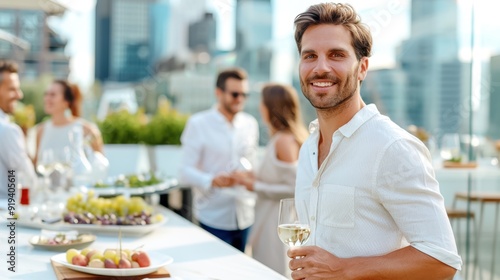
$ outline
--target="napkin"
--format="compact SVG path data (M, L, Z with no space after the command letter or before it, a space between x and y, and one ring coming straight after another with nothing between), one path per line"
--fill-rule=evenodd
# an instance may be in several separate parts
M140 280L146 278L166 278L170 277L170 273L164 268L160 268L155 272L149 274L137 276L121 276L119 277L95 275L81 272L70 269L59 263L51 261L52 266L58 280L108 280L112 279L127 280Z

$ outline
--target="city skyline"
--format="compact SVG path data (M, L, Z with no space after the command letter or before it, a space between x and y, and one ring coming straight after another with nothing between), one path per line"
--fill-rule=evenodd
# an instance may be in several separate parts
M345 1L351 4L359 11L363 21L371 27L374 38L373 55L370 59L370 69L374 70L394 66L396 62L395 56L396 48L403 40L409 36L410 23L410 0L378 0L367 3L360 0ZM78 1L66 0L57 0L70 8L62 18L53 18L50 23L69 39L66 52L71 58L71 70L70 79L85 87L89 87L93 83L94 55L94 18L95 0ZM476 2L475 7L476 13L482 16L475 16L476 28L480 28L481 32L475 32L475 38L477 47L475 56L484 60L493 55L500 53L500 39L493 35L493 31L500 29L500 23L495 22L494 7L500 7L500 3L488 3L483 0ZM308 6L324 1L272 0L274 13L273 21L273 37L275 41L293 38L293 20L296 15L305 10ZM205 6L209 11L214 13L218 26L217 46L221 49L231 49L235 45L234 30L234 10L235 0L210 0ZM470 61L470 16L468 9L472 0L457 0L459 8L459 57L461 61ZM287 51L297 52L294 46L281 46ZM74 33L77 24L79 32ZM175 3L179 0L170 0Z
M367 3L360 0L345 1L354 6L359 12L363 21L369 25L374 36L373 55L370 59L370 70L391 67L396 63L395 52L398 45L409 36L410 20L410 0L378 0ZM70 79L84 87L88 87L92 84L94 75L94 12L96 0L81 1L69 0L57 0L69 8L63 18L53 18L50 22L68 38L67 54L71 57L71 68ZM476 16L476 28L480 27L481 32L476 32L476 41L481 44L474 54L484 60L493 55L500 53L500 39L492 35L494 30L500 29L500 24L495 22L494 7L500 7L500 3L488 3L484 0L475 3ZM304 10L310 5L323 2L324 1L273 0L274 18L273 39L279 43L284 42L293 35L293 20L296 15ZM234 7L236 0L208 0L206 7L209 11L213 12L218 24L217 46L221 49L231 49L235 45L234 32ZM456 0L459 7L459 57L461 61L470 61L471 54L470 45L470 15L469 10L472 0ZM79 33L75 34L75 26L78 26ZM170 0L175 3L179 0Z

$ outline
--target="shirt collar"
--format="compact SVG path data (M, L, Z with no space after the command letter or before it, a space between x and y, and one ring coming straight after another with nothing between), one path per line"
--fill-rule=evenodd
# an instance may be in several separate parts
M353 135L355 131L363 125L367 121L371 118L379 113L379 112L375 104L369 104L357 112L350 121L341 127L337 130L345 136L345 137L349 137ZM314 119L309 125L309 130L311 134L319 129L319 123L317 119Z
M218 107L216 103L211 109L217 121L226 123L235 124L239 121L242 115L242 112L238 112L234 117L232 122L228 121L226 117L218 110Z
M213 105L211 109L212 113L216 119L217 121L222 122L226 121L227 123L227 121L223 114L218 110L217 105L216 103L215 105Z
M10 120L9 116L1 109L0 110L0 121L5 121L9 122Z

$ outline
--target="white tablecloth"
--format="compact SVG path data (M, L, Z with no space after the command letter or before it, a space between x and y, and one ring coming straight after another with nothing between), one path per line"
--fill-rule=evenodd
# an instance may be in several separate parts
M286 278L223 242L191 223L172 212L162 207L161 210L169 220L160 228L144 236L123 238L123 247L135 248L144 244L143 251L165 254L173 257L174 262L166 267L173 277L165 279L206 279L232 280L239 279L286 279ZM57 279L50 263L50 258L59 252L44 251L36 249L30 245L28 241L31 236L40 235L40 230L17 227L16 232L17 257L16 274L7 270L6 255L9 244L7 238L8 230L4 212L0 220L0 252L2 256L0 264L0 279ZM97 239L90 247L100 249L116 247L118 242L117 236L99 235Z

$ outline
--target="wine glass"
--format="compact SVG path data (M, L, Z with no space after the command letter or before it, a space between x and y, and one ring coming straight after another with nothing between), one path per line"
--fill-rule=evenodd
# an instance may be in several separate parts
M37 160L37 164L36 169L38 173L39 173L43 176L44 180L44 184L48 184L48 180L50 175L55 169L55 160L54 151L51 149L46 149L41 151Z
M71 167L71 152L69 147L65 145L62 149L58 150L55 154L55 164L54 168L62 174L65 175L67 171L69 171Z
M237 169L241 169L245 171L251 171L252 169L252 165L250 161L245 157L241 157L239 160L239 168Z
M252 165L250 161L245 157L240 157L239 159L235 158L234 159L233 161L229 166L227 174L230 176L237 174L240 176L248 177L252 170ZM234 194L239 196L242 192L248 192L247 188L243 185L235 185L231 188L226 188L225 191L228 192L234 193Z
M307 209L304 201L299 200L299 205L296 205L296 202L294 198L280 199L278 230L278 235L281 241L286 245L291 247L304 245L308 241L311 232L310 230ZM301 209L297 211L299 207Z
M460 140L459 135L455 133L450 133L452 134L444 134L441 140L441 145L440 154L442 159L446 161L454 160L457 161L460 159Z

